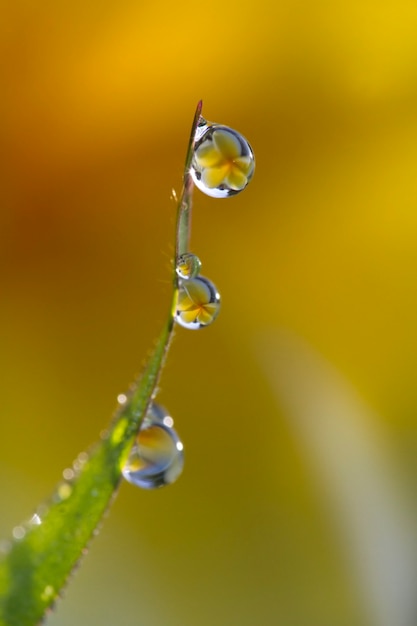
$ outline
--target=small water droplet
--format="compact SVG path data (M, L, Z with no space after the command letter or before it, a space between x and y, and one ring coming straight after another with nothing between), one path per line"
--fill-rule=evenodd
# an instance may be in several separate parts
M204 277L198 276L196 278L180 282L175 309L175 321L186 329L198 329L207 326L213 322L219 313L220 307L220 295L213 283Z
M59 502L66 500L71 496L73 489L70 483L66 482L62 482L58 487L58 488L54 496L54 501Z
M222 198L237 194L245 188L253 176L255 167L255 158L249 142L238 132L226 126L218 124L205 124L197 128L195 139L195 144L190 171L192 177L195 184L203 193L216 198Z
M200 115L197 126L195 131L194 142L197 143L205 132L210 124L204 117Z
M81 470L85 465L88 461L88 454L84 452L81 452L75 460L73 464L74 475L75 477L75 474L81 471Z
M77 459L80 464L83 465L87 462L89 458L87 453L86 452L82 452L78 455Z
M168 414L164 408L156 404L152 404L139 432L123 470L123 476L129 482L139 487L147 489L154 489L174 482L182 472L184 460L183 453L183 446L176 432L172 427L173 420L167 420Z
M117 397L118 404L122 406L126 404L127 400L128 399L126 394L120 393Z
M199 274L201 267L201 261L197 256L192 253L184 253L178 257L176 268L176 272L179 277L185 280L188 280L194 278Z
M23 539L26 533L26 529L22 526L17 526L13 528L12 533L14 539L19 540Z
M42 521L40 517L36 512L31 518L29 522L30 525L33 526L38 526L42 524Z
M63 472L63 478L66 480L71 480L73 479L75 475L74 470L70 468L66 468Z

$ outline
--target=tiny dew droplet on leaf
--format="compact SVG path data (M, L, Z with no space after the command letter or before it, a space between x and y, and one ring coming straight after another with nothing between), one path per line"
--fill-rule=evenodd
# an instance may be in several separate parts
M216 198L224 198L241 192L248 184L253 176L255 167L255 158L249 142L238 132L224 125L206 123L197 129L193 156L191 163L190 173L195 184L203 193Z
M154 403L150 406L122 472L125 479L132 484L145 489L153 489L173 483L178 478L182 471L184 462L183 445L173 427L173 420L164 408Z
M210 325L216 318L220 309L220 296L214 284L206 278L198 275L196 278L184 281L180 281L175 308L175 321L186 329L198 329Z
M184 253L178 257L176 265L176 272L179 278L186 280L194 278L199 274L201 267L201 262L199 258L195 255L191 253Z

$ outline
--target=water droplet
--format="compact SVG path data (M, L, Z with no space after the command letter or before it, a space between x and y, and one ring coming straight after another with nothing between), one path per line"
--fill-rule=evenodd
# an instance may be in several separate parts
M87 453L86 452L82 452L78 455L77 459L80 464L83 465L87 462L89 458Z
M195 184L203 193L216 198L222 198L237 194L245 188L253 176L255 167L255 158L251 147L247 140L238 132L224 125L206 123L197 128L194 152L191 164L190 172Z
M54 501L59 502L66 500L71 496L73 489L70 483L66 482L62 482L58 487L57 490L54 495Z
M89 459L88 454L85 452L81 452L75 460L73 464L74 475L79 472L80 472L83 467L85 466Z
M66 480L71 480L73 479L75 475L74 470L70 468L66 468L63 472L63 478Z
M200 115L197 126L195 131L194 142L195 143L197 143L201 138L208 128L212 124L206 120L203 116Z
M180 282L175 309L175 321L186 329L197 329L207 326L212 323L219 313L220 307L220 295L213 283L205 277L199 276L195 278Z
M128 399L126 394L122 393L117 396L117 401L119 405L124 406L127 402Z
M34 526L38 526L42 524L42 521L40 517L36 512L31 518L29 521L29 525Z
M176 432L172 427L173 421L165 409L156 404L152 404L139 432L123 471L123 476L129 482L144 489L154 489L174 482L182 472L184 460L183 455L183 446Z
M17 526L13 528L12 533L14 539L19 540L23 539L26 533L26 529L22 526Z
M192 253L184 253L178 257L176 268L176 272L179 277L185 280L191 279L196 277L199 273L201 268L201 261L197 256Z

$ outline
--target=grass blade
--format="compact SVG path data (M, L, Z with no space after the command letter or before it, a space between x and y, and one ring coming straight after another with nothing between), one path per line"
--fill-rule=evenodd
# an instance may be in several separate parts
M41 506L29 522L15 528L13 540L8 544L0 564L0 626L33 626L41 621L46 612L53 604L72 571L83 555L90 540L96 532L118 488L122 469L142 420L152 399L168 347L172 331L172 317L159 338L143 375L127 397L126 401L117 412L109 429L87 455L81 455L74 468L74 477L70 473L68 479L59 484L52 498Z

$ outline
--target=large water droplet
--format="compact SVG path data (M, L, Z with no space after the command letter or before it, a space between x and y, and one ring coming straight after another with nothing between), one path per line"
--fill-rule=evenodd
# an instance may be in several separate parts
M176 268L176 272L179 277L185 280L195 278L199 274L201 266L201 261L197 256L192 253L184 253L178 257Z
M219 313L220 307L220 296L214 284L205 277L199 276L196 278L180 282L175 309L175 321L186 329L197 329L207 326L213 322Z
M255 167L255 158L251 147L247 140L238 132L226 126L215 124L206 124L197 130L195 140L195 146L191 164L190 172L195 184L203 193L216 198L222 198L237 194L245 188L253 176Z
M122 471L124 478L129 482L139 487L147 489L154 489L174 482L182 472L184 460L183 453L183 445L173 427L173 420L163 407L156 404L152 404L144 420L128 459Z

